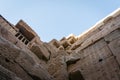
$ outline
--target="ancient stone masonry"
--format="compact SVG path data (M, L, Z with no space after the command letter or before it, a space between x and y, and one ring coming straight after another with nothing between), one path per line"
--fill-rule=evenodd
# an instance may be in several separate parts
M62 39L58 41L59 40L54 39L47 43L40 40L40 38L32 28L26 23L22 20L21 20L15 25L14 25L7 21L4 17L0 15L0 80L120 80L120 9L117 9L116 11L106 17L102 20L97 23L91 28L82 34L78 36L76 36L72 34L67 37L63 37Z

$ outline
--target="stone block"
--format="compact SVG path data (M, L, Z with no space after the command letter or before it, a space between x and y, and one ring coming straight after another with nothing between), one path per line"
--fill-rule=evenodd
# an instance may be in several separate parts
M16 36L14 36L8 31L3 27L0 27L0 32L1 36L5 38L7 40L15 44L17 41L18 40L14 37Z
M49 60L50 54L47 48L41 44L41 45L34 44L30 50L34 53L41 59L46 60L46 61Z
M50 41L49 44L56 48L58 48L60 45L59 41L58 41L55 39L54 39Z
M120 79L119 75L120 77L120 71L119 66L117 62L118 61L116 61L114 56L112 56L106 59L101 62L99 62L96 64L91 64L87 65L87 63L82 63L83 61L80 62L83 64L78 63L80 64L78 68L77 66L76 69L74 65L75 70L74 68L71 72L73 71L73 72L77 70L81 70L80 71L82 75L85 80L119 80Z
M78 49L77 47L77 50L81 50L85 48L95 42L99 40L113 31L119 29L120 27L120 23L117 23L113 21L114 22L109 23L103 26L105 27L100 31L94 35L93 35L84 41ZM114 25L113 26L113 24L114 24Z
M2 38L0 38L0 65L1 65L14 73L23 80L32 80L32 78L25 72L23 68L22 68L15 62L15 58L19 55L19 51L18 48L17 48L13 45L6 41Z
M43 43L43 45L48 51L50 55L49 59L50 58L53 58L57 56L57 52L56 49L52 48L54 47L48 43Z
M114 40L109 43L109 46L114 56L116 56L116 58L120 65L120 37Z
M69 80L67 70L64 68L60 68L62 69L57 70L53 76L54 78L54 80Z
M64 47L62 45L57 49L60 50L64 50Z
M95 68L96 69L100 69L100 67L97 67L97 68L93 65L97 65L97 64L102 62L108 58L108 57L112 56L112 54L107 44L104 40L105 39L102 39L98 41L90 46L89 46L81 51L77 51L79 52L75 54L79 54L77 56L81 57L79 58L81 59L74 64L70 66L68 66L68 72L75 71L73 70L79 69L84 76L85 76L94 72L96 72Z
M65 40L63 42L62 40L60 44L65 48L65 49L71 45L69 42L70 41Z
M120 30L118 29L105 36L105 41L109 43L110 42L118 38L119 36L120 38Z
M78 51L77 55L78 53L79 55L77 56L79 56L81 60L86 58L88 60L92 63L94 63L94 64L112 55L112 54L107 44L104 40L105 39L102 39L98 41L97 42L90 46L89 46L81 51L82 50ZM88 59L88 57L89 57L89 58Z
M44 80L52 80L52 78L49 74L45 68L44 69L41 63L40 65L38 61L37 63L35 59L37 58L33 56L31 56L29 55L24 52L21 52L19 56L17 57L15 61L21 66L22 66L25 71L27 71L27 72L33 79ZM28 54L32 54L34 53L30 53Z
M1 65L9 70L13 72L19 77L24 80L31 80L35 79L44 80L52 80L51 76L49 74L45 68L44 69L41 63L40 65L40 62L38 58L32 52L26 49L25 51L24 49L24 51L20 49L8 41L1 37L0 38L0 65Z
M22 80L24 79L20 79L18 76L17 78L17 75L7 69L0 65L0 80Z
M99 80L98 79L101 80L119 80L120 79L119 75L120 77L120 71L119 66L114 56L112 56L108 58L102 62L101 62L96 65L101 66L98 71L98 73L103 74L101 76L97 77L98 78L95 80ZM94 75L93 74L93 76L94 76Z
M54 80L68 80L67 67L65 60L65 56L67 56L67 53L64 51L60 51L56 53L58 54L56 57L52 58L47 62L48 68L48 72L52 75L54 75L52 76L56 79Z
M100 73L102 75L100 76L99 76L95 79L98 80L98 79L101 80L119 80L120 79L119 75L120 77L120 71L119 66L114 56L107 58L106 60L102 62L97 64L97 66L101 66L97 72L96 70L96 73ZM94 75L93 74L93 76L94 76Z

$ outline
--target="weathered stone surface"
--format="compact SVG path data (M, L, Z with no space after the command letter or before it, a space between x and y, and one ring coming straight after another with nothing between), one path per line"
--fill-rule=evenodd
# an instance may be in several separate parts
M83 35L78 36L78 40L72 45L70 49L74 50L81 46L82 43L87 39L100 31L98 28L93 28L95 29L91 29L90 31Z
M50 41L49 44L56 48L58 48L60 45L59 41L58 41L55 39L54 39Z
M120 66L120 37L118 38L117 39L112 41L112 42L109 43L109 46L114 56L116 56L116 58L119 63Z
M71 55L73 54L70 55L65 57L65 61L67 65L68 66L72 64L74 64L78 61L80 60L80 56L77 55L79 54L74 55L76 54Z
M83 76L82 76L80 71L78 70L76 71L72 71L74 72L69 73L69 79L72 80L84 80Z
M85 80L119 80L120 79L119 75L120 76L119 66L116 61L114 57L110 57L106 59L106 60L99 63L95 65L89 66L88 71L93 71L89 73L87 72L89 74L85 74L85 76L84 74ZM90 74L91 73L93 74Z
M0 26L4 27L5 29L9 30L13 28L13 25L6 20L5 18L0 15ZM14 34L15 29L13 32Z
M48 43L42 42L37 34L31 29L29 25L22 20L19 21L15 27L0 15L0 80L53 80L120 80L120 27L120 8L118 11L114 13L102 20L94 26L84 33L79 36L77 36L71 35L67 37L63 37L62 39L58 41L54 39Z
M8 70L0 65L0 80L23 80L21 79L20 78L16 76L17 75L12 72Z
M23 80L28 80L26 79L31 80L32 80L22 68L15 62L15 58L19 55L20 50L18 50L18 48L11 44L3 38L1 36L0 38L0 64L4 67L15 73L17 76L21 78L21 76Z
M76 39L75 35L72 34L68 36L67 39L70 44L74 44L77 40L77 37Z
M48 43L43 43L43 46L46 47L47 51L48 49L49 54L49 58L53 58L57 56L57 51Z
M28 50L29 51L29 55L26 51L23 51L18 48L12 44L8 42L1 37L0 38L0 64L6 68L13 72L19 77L24 80L31 80L35 78L35 79L40 80L51 80L51 76L49 74L41 65L40 63L39 65L39 60L37 58L33 53Z
M79 47L80 50L81 48L81 50L93 43L98 40L102 38L113 31L119 28L120 28L120 23L118 22L120 19L120 18L117 17L120 17L120 15L118 15L118 16L109 21L103 25L102 24L102 28L101 30L101 26L98 25L98 26L94 28L99 28L100 30L93 35L90 36L86 34L88 34L95 33L93 32L97 29L92 28L94 29L87 32L87 33L80 37L80 41L79 39L75 44L72 45L71 49L73 49L73 50ZM84 38L85 35L87 38Z
M13 33L11 33L3 27L1 25L0 28L0 34L2 37L16 45L18 47L22 49L22 48L26 48L26 46L13 35L11 34Z
M17 41L17 40L9 31L4 28L5 27L0 26L0 32L1 36L5 38L5 39L11 41L9 42L16 43Z
M54 79L57 80L68 80L67 66L65 60L65 56L68 54L64 51L60 51L56 53L58 53L58 55L54 58L50 59L48 63L48 71L52 76L53 74Z
M38 45L36 44L32 46L31 51L35 53L39 58L45 60L49 60L50 54L46 48L42 45Z
M28 74L31 74L29 75L33 76L38 79L43 80L53 80L50 78L52 78L46 70L46 69L42 67L39 63L40 62L35 62L34 59L35 58L28 55L24 53L26 52L21 52L19 56L17 57L15 61L22 67L25 69L23 70L26 70Z
M118 29L105 36L105 41L109 43L108 44L112 41L118 38L119 36L120 38L120 29Z

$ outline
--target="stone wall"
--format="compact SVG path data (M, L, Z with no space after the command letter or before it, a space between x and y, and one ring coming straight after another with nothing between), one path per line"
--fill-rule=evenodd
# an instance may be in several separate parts
M48 72L43 66L43 65L38 57L32 52L24 46L23 45L20 49L19 45L18 47L14 44L4 38L4 36L0 36L0 79L5 80L52 80L52 76L50 76ZM18 79L15 79L15 77L17 78L18 76Z
M120 80L120 27L120 9L118 9L118 10L108 16L99 22L94 26L84 33L78 36L73 35L73 34L67 37L63 37L60 41L54 39L49 42L50 43L42 42L39 37L24 21L20 21L14 26L1 16L0 17L0 80ZM15 35L19 32L26 37L29 41L28 45L24 44L24 36L23 39L18 39L20 38ZM30 37L29 34L33 34L33 37ZM13 34L15 30L16 34Z
M72 47L76 45L81 44L75 48L71 55L74 57L78 58L78 56L80 60L75 63L69 65L68 67L68 71L70 76L70 80L80 80L81 77L81 80L120 80L120 59L119 61L120 54L119 56L120 50L120 42L119 44L120 36L120 14L117 14L120 10L116 12L117 15L116 16L115 14L108 17L99 23L103 25L98 25L93 28L93 31L92 29L80 37L79 39Z

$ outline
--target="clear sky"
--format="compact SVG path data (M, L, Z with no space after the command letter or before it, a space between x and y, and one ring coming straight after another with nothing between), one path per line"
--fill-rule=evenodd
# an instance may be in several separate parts
M0 14L4 17L10 22L14 24L15 24L21 19L22 19L31 26L33 30L35 30L40 37L42 41L46 41L47 42L54 38L58 40L62 38L63 37L67 36L72 33L76 35L78 35L85 31L91 27L97 22L115 10L120 7L120 0L0 0Z

